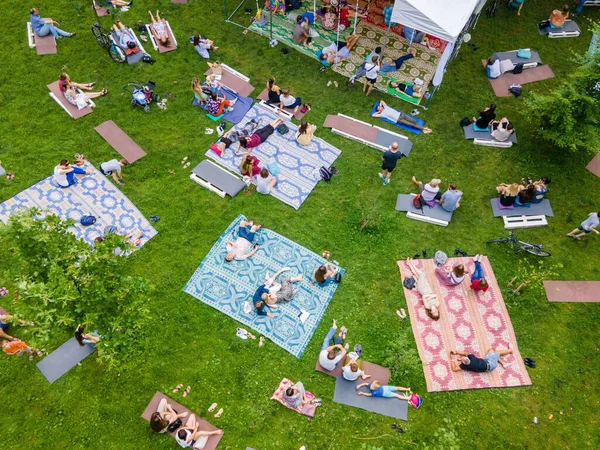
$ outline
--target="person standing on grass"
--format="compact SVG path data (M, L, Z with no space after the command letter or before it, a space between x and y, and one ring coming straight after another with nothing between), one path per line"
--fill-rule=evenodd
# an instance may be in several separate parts
M448 189L442 196L439 202L443 209L449 212L452 212L457 209L460 205L460 200L463 194L463 192L457 189L456 183L450 183Z
M364 76L365 76L366 72L365 68L366 64L371 62L375 56L380 57L382 51L382 47L376 47L366 58L364 62L360 65L356 72L352 75L348 81L346 81L346 86L349 86L350 84L354 84L355 80Z
M366 97L370 94L373 88L377 81L378 72L381 68L380 56L373 56L371 62L365 64L365 80L363 86L363 92L366 92Z
M569 237L579 240L584 236L592 232L592 231L599 235L600 233L596 228L600 223L600 212L593 212L589 214L588 218L584 221L575 229L566 235Z
M384 186L389 184L392 171L395 169L398 160L404 155L398 151L398 142L393 142L391 146L384 153L382 156L382 171L378 174L380 178L384 180Z
M115 159L111 160L100 164L100 170L103 175L112 177L116 184L120 185L124 185L122 176L121 172L121 168L127 166L129 163L124 159L119 160Z
M497 368L498 364L505 368L510 367L510 364L505 363L499 358L512 353L512 349L504 350L495 350L490 348L483 359L471 354L461 351L450 351L450 355L449 359L452 371L457 372L462 371L479 372L477 373L491 372ZM459 357L455 359L451 357L456 355Z

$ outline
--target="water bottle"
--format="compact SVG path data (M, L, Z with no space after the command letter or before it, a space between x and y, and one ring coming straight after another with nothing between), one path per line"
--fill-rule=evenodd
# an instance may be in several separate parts
M536 417L535 416L533 420L536 425L538 422L538 418Z

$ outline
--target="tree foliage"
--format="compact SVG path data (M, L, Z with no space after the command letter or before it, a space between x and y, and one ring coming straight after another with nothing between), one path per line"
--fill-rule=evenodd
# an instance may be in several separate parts
M0 226L0 245L8 250L2 253L9 255L5 265L15 268L15 282L19 295L14 314L35 322L35 326L30 329L31 336L28 340L37 347L43 346L63 330L73 331L78 323L84 324L87 331L98 330L103 337L98 346L98 358L112 367L121 367L123 362L143 351L145 326L150 313L146 306L150 286L146 278L128 275L127 258L115 255L114 248L129 249L130 245L124 237L114 234L109 235L91 247L68 230L73 224L72 220L63 220L53 215L41 215L41 211L35 208L12 215L7 225Z

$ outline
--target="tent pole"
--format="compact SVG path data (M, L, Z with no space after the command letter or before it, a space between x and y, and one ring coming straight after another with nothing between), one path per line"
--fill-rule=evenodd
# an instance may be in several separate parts
M314 20L316 24L316 0L313 0L313 8Z
M273 39L272 31L273 19L273 13L272 9L273 9L271 6L270 11L270 43Z
M388 37L390 32L391 26L391 22L388 26L384 40L384 44L381 55L381 61L383 61L383 59L388 42Z
M354 34L356 33L356 29L358 17L358 13L359 5L358 0L356 2L355 18L354 23L353 35Z

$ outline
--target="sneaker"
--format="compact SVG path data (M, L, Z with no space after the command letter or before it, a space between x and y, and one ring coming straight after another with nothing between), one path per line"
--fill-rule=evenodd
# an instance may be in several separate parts
M246 330L241 328L237 328L236 331L236 336L241 339L246 340L248 339L247 332Z
M382 175L382 173L378 173L379 177L383 180L387 179L385 177L385 176Z
M239 99L232 99L231 101L230 99L230 104L232 105L236 103L238 100Z
M384 185L388 185L390 182L390 180L388 179L386 179L383 184Z

